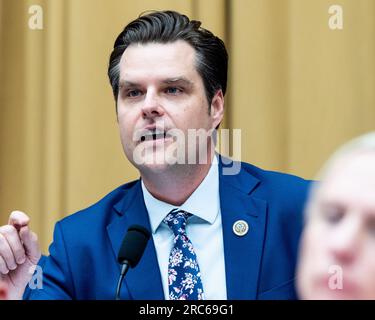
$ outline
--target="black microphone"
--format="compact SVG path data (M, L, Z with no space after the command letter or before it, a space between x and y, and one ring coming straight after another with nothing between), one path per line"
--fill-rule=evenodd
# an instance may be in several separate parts
M150 237L150 232L145 228L139 225L133 225L129 227L127 232L124 238L118 254L117 260L122 266L121 272L117 286L116 293L116 300L120 300L120 292L122 283L125 276L129 268L129 265L132 269L137 265L139 261L142 256L148 241Z

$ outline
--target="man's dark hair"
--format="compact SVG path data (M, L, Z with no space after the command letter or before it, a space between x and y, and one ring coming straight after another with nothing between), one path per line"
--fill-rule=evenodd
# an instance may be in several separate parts
M223 41L214 35L209 31L201 27L201 21L190 20L187 16L174 11L157 11L141 16L127 25L117 38L114 44L114 48L110 56L108 74L116 103L119 91L119 77L120 71L119 64L123 53L129 45L138 43L143 44L154 42L155 43L171 43L179 40L183 40L190 44L195 50L196 54L196 68L203 81L209 106L216 92L221 89L224 96L226 91L227 79L228 55Z

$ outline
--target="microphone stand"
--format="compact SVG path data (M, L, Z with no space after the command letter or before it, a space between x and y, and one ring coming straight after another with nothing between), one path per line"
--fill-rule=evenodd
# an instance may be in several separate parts
M118 282L116 291L116 295L115 299L118 300L120 300L120 293L123 280L129 268L129 264L127 260L126 260L122 263L122 267L120 276Z

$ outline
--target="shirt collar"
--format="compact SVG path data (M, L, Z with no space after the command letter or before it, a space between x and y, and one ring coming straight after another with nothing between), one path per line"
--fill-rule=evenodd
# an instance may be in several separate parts
M148 212L152 232L155 233L165 217L172 210L176 208L186 211L201 219L213 224L219 212L219 180L218 163L217 159L214 159L206 176L199 186L181 206L177 207L165 202L159 200L152 196L145 186L142 180L141 183L145 205Z

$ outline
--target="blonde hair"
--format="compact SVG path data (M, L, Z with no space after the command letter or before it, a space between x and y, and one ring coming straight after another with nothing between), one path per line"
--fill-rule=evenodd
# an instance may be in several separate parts
M323 166L318 173L315 180L321 180L324 176L327 171L336 161L344 156L354 153L361 152L375 152L375 131L370 132L355 138L346 143L337 149L333 154Z
M375 131L367 133L353 139L343 145L337 149L325 163L319 171L311 187L310 192L307 203L305 209L305 219L309 217L307 213L310 211L311 202L314 197L319 186L319 181L323 180L326 174L338 160L345 156L356 153L369 152L375 152ZM375 161L374 164L375 167Z

